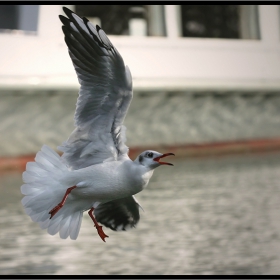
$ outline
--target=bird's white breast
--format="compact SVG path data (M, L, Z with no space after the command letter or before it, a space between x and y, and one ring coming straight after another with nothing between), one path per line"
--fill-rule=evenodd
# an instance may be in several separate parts
M71 171L66 179L68 180L70 185L76 185L78 188L72 191L73 195L82 197L91 198L95 201L103 202L133 195L141 191L147 184L152 174L145 174L146 170L141 167L130 160L124 160L122 161L111 161L100 164L93 165L89 167L77 170Z

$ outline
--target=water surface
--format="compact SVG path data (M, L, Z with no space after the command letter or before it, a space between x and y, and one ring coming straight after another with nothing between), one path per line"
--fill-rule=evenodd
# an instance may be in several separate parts
M50 236L25 214L20 203L22 196L20 192L21 174L13 173L0 175L0 247L0 274L147 274L151 275L158 274L236 274L280 274L280 154L262 154L211 158L181 159L173 160L175 167L163 166L157 169L147 189L136 196L146 212L141 212L141 219L136 229L126 232L115 232L105 228L105 233L110 236L105 244L99 237L88 215L85 212L79 237L76 241L59 239L59 235Z

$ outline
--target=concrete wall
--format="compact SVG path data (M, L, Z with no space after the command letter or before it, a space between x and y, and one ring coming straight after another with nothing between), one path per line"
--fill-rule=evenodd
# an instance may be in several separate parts
M202 92L198 93L190 92L149 92L145 93L135 92L131 106L125 122L127 129L127 143L130 147L166 145L209 143L225 141L280 137L280 95L276 93L250 93L234 92L228 93ZM4 91L0 92L0 156L13 156L33 154L37 152L44 143L55 148L68 138L74 127L73 119L77 97L77 90L64 92L60 91Z

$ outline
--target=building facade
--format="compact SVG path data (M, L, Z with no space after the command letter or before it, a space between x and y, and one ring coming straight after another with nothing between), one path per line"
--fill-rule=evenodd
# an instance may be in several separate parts
M263 139L280 139L280 5L139 5L83 6L67 6L102 27L120 53L132 72L134 89L134 98L125 122L127 129L127 143L129 147L168 146L185 145ZM1 44L0 61L0 110L1 124L0 157L33 154L44 144L49 144L53 149L66 139L74 128L73 119L79 84L65 44L58 15L63 13L61 5L5 5L0 7L0 40Z

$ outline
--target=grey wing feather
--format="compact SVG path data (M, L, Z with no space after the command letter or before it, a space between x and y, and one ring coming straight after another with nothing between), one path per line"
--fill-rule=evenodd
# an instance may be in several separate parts
M77 74L80 85L79 95L76 106L75 119L75 129L70 136L68 140L61 145L58 149L64 152L62 159L73 169L78 169L102 162L106 160L118 160L123 156L127 156L128 148L125 144L126 139L125 134L125 129L123 122L132 99L132 80L130 72L127 66L125 66L122 58L105 33L99 26L95 27L85 18L82 19L70 10L63 7L65 14L69 17L59 16L63 24L62 29L64 33L70 56Z
M105 203L99 204L97 208L94 210L94 214L98 222L111 229L117 231L123 230L127 230L136 226L140 219L139 208L142 208L134 196L130 196L125 198L119 199Z

